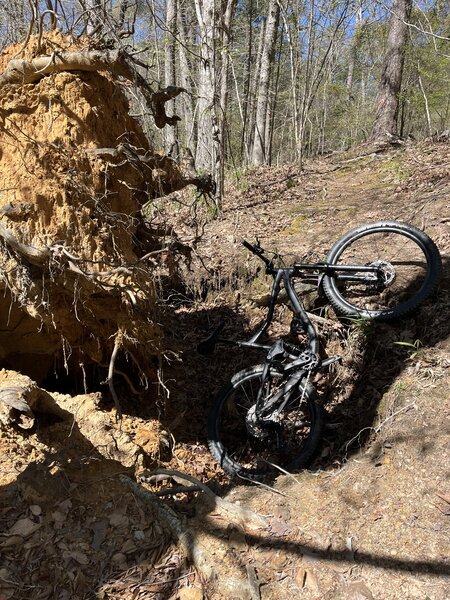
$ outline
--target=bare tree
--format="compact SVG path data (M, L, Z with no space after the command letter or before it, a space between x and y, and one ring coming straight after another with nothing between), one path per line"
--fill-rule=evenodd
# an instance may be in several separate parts
M269 92L270 80L273 63L280 11L279 3L275 0L270 0L269 4L264 37L264 44L261 59L261 64L256 114L255 130L252 154L252 162L255 166L267 163L268 159L268 154L266 145L267 135L266 136L267 115L269 108Z
M198 169L212 173L217 186L216 197L219 204L223 193L224 138L226 106L228 95L228 75L229 67L228 48L231 38L231 29L233 12L236 4L236 0L195 0L195 4L200 34L200 57L198 87L198 138L196 156L196 165Z
M412 0L395 0L392 11L386 47L386 51L377 100L377 112L371 139L375 142L384 142L387 138L397 135L397 121L399 102L399 97L402 81L404 61L404 54L407 40L408 22L412 7Z
M165 86L175 86L176 74L176 63L175 58L176 54L175 41L177 33L177 4L176 0L166 0L166 19L165 23L166 29L166 42L164 60ZM165 128L166 150L178 156L179 152L175 147L177 143L176 127ZM167 110L175 114L175 98L167 103Z

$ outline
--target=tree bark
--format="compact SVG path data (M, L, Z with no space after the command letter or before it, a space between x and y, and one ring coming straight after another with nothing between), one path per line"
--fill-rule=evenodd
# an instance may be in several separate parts
M219 161L219 170L217 178L217 194L218 198L223 198L224 174L226 149L227 122L226 117L227 113L229 89L229 48L231 40L232 30L232 19L237 0L227 0L221 23L222 51L222 58L220 84L220 112L218 121L220 150Z
M383 69L379 89L377 103L377 113L372 134L372 142L384 142L391 137L397 135L397 122L399 103L399 97L402 81L405 49L407 40L408 27L407 23L409 19L412 7L412 0L395 0L390 23Z
M176 5L176 0L166 0L166 49L164 61L165 73L165 86L175 86L176 76L175 45L175 40L177 24ZM172 156L178 156L180 150L175 147L177 143L176 126L165 128L166 152L170 152ZM174 114L176 111L175 99L170 99L167 104L167 109L170 114Z
M254 139L252 155L252 164L257 165L267 164L268 158L268 150L266 146L266 132L267 116L269 104L269 91L271 71L272 70L280 9L277 0L270 0L264 39L264 45L261 60L261 68L259 82L259 89L256 112L256 118Z
M225 112L228 93L228 81L229 59L227 54L230 37L232 16L236 0L230 0L220 3L216 0L195 0L195 4L201 39L198 94L198 138L196 156L196 165L199 170L211 172L216 182L216 205L219 210L223 191L224 169L224 140ZM218 41L222 52L222 70L218 58Z
M177 46L178 51L179 69L179 81L181 86L188 91L182 97L182 105L184 128L184 144L192 156L195 150L197 135L195 124L193 103L192 99L193 95L193 85L191 72L192 68L186 49L191 42L193 35L190 30L189 26L183 18L183 14L178 5L179 0L177 0L177 31L180 42Z
M197 110L198 108L198 138L195 158L197 169L208 170L215 174L217 166L217 127L215 111L216 77L216 66L215 62L216 56L215 42L216 34L216 19L215 0L195 0L195 4L201 39L200 46L200 55Z

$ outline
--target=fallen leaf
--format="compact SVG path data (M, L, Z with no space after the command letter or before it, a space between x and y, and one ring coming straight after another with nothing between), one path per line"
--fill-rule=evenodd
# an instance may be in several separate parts
M22 537L27 538L40 528L40 524L35 522L29 518L24 518L19 520L9 529L8 535L16 536L17 535Z
M202 590L196 587L185 587L178 590L178 600L203 600L203 594Z
M89 560L88 556L84 553L76 550L72 550L68 551L64 551L62 556L66 559L72 559L76 561L78 563L82 565L86 565L89 564Z
M127 539L123 545L120 550L120 552L125 553L123 554L130 553L136 551L137 547L133 541L132 539Z
M375 600L372 594L368 588L363 581L356 581L348 584L347 589L349 593L349 598L352 600Z
M5 548L7 548L23 543L24 539L24 538L18 535L13 535L15 536L10 536L6 537L5 541L0 544L0 547Z
M95 521L91 526L92 531L93 529L94 534L92 544L92 548L95 550L99 550L105 538L108 527L108 522L105 520L101 520L99 521Z
M119 513L114 513L110 516L109 520L110 524L115 527L127 527L129 522L129 520L126 516Z
M273 536L279 537L283 537L288 535L292 532L292 528L290 527L284 522L278 519L272 519L269 524L270 531Z

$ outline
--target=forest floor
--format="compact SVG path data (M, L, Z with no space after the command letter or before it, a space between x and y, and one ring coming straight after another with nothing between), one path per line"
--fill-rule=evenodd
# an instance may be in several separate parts
M38 428L30 433L1 428L0 511L0 599L160 599L242 598L283 599L291 596L314 600L443 600L449 597L448 520L450 509L448 426L450 371L450 144L422 143L380 153L361 150L362 156L344 154L309 163L301 174L296 166L256 169L229 185L221 219L207 223L186 276L184 292L162 293L166 356L161 384L170 393L158 410L124 397L125 416L120 431L106 407L97 394L75 397L51 394L61 410L74 414L73 419L38 414ZM222 348L209 358L196 355L195 348L208 329L224 321L227 335L243 339L263 317L268 282L261 273L255 279L256 261L248 258L239 241L259 237L262 246L311 260L322 260L335 239L354 226L379 219L399 219L424 229L437 243L443 258L443 279L437 294L409 318L390 324L347 328L321 300L306 298L310 310L325 319L320 327L322 349L329 354L342 353L345 364L316 382L328 416L322 449L308 471L281 476L268 487L238 484L228 479L210 456L205 443L206 415L215 391L237 370L262 358ZM256 529L230 519L209 504L200 492L160 500L172 508L206 552L212 568L211 581L200 580L153 505L136 496L119 475L135 476L136 445L155 458L152 464L182 471L207 483L216 494L267 517L270 526ZM181 210L173 219L181 243L192 243L193 227ZM281 333L288 327L290 311L281 304L269 336ZM108 461L99 449L102 444L115 446ZM92 436L95 429L112 433L112 439ZM125 445L120 435L128 435L135 444Z

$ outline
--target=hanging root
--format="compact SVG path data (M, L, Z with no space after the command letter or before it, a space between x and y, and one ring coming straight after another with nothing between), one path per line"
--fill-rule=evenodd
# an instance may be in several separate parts
M122 345L123 334L120 330L116 335L114 347L110 360L109 365L108 372L108 376L105 382L108 384L111 394L113 398L116 409L116 421L122 421L122 411L120 402L115 389L113 380L114 376L115 368L115 363L117 356L118 352Z

